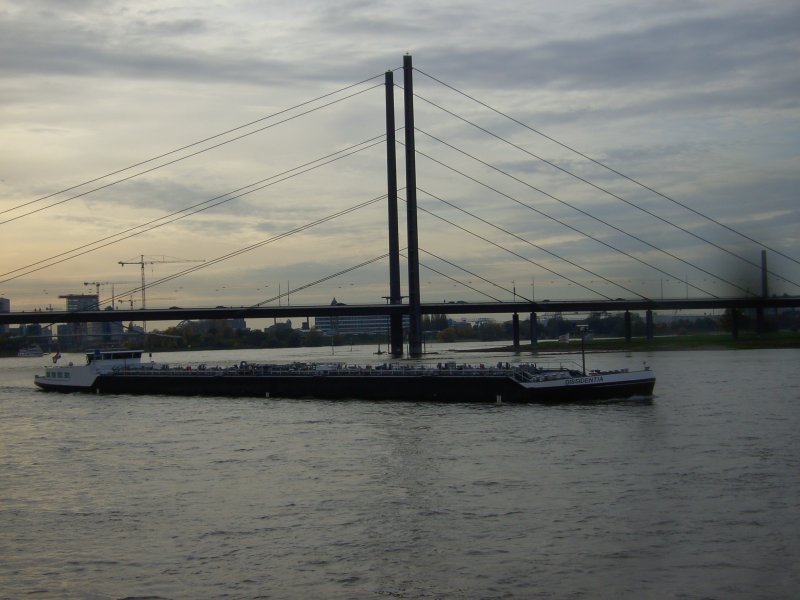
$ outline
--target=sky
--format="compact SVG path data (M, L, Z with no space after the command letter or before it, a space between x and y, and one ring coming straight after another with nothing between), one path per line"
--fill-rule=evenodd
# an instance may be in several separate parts
M386 165L384 72L394 70L397 127L403 124L403 55L413 56L422 301L740 296L760 289L761 250L767 248L770 293L800 294L800 167L800 6L795 0L650 2L615 0L601 2L506 0L492 2L270 1L30 0L0 3L0 297L10 298L13 310L63 309L59 295L93 293L100 282L101 297L139 308L142 265L147 285L147 308L268 304L376 303L388 294ZM405 198L403 133L397 132L400 197ZM405 204L401 201L401 247L405 247Z

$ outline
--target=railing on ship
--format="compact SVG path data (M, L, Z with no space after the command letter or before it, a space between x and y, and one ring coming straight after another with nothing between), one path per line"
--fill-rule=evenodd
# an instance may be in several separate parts
M165 377L218 377L251 376L312 377L424 377L428 376L491 377L510 377L520 381L541 381L543 372L547 374L547 378L570 377L580 373L577 366L551 365L500 362L495 365L478 364L474 365L443 363L428 366L416 365L399 365L390 363L361 366L338 363L251 364L245 363L225 367L221 366L206 367L203 363L195 366L178 367L165 364L146 364L136 367L117 367L112 372L132 376L151 376L155 373Z
M304 377L343 376L376 377L405 376L510 376L514 373L526 370L536 370L536 364L515 364L503 363L499 365L454 365L441 364L429 366L391 365L360 366L341 364L294 364L278 365L274 364L264 365L243 363L227 367L208 367L202 364L196 366L178 367L157 364L115 368L112 372L127 375L151 376L156 373L162 376L211 376L300 376Z

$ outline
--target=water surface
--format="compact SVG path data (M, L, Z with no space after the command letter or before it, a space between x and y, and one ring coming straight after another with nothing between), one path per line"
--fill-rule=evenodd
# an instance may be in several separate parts
M800 583L800 416L799 350L759 350L590 355L588 367L638 367L646 360L658 376L654 401L570 406L453 405L295 400L64 395L36 392L31 379L48 359L0 359L0 597L14 598L506 598L794 598ZM351 350L209 352L154 355L156 361L223 364L308 358L352 363L381 360L369 347ZM510 360L509 356L489 352L457 358L477 363ZM429 359L436 362L455 356L443 345Z

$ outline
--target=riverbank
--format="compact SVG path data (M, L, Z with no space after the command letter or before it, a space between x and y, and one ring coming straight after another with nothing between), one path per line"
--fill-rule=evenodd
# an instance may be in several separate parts
M628 342L621 338L595 338L585 341L585 352L671 351L692 350L738 350L800 348L800 332L778 332L760 336L752 333L741 334L738 339L733 339L730 334L708 334L661 336L650 341L637 337ZM538 342L536 351L552 353L572 353L580 351L580 339L572 338L569 343L552 340L543 340ZM477 348L472 347L453 350L460 353L493 352L512 352L531 353L531 343L523 344L517 349L511 344L492 346L488 344ZM200 346L192 348L178 348L153 350L159 352L175 352L217 350L217 348ZM0 357L9 357L16 356L16 351L0 351ZM229 350L251 350L259 347L243 347ZM428 345L428 351L435 351L436 343ZM370 346L371 343L349 345L351 346ZM474 340L467 340L464 345ZM335 346L340 349L345 346Z
M779 332L765 335L741 334L736 340L729 334L680 335L657 337L652 340L641 338L634 338L629 342L620 338L595 338L584 342L586 352L665 351L696 350L738 350L800 348L800 332ZM544 340L537 343L537 352L554 352L573 353L580 350L581 340L573 337L568 343L552 340ZM468 353L479 351L531 352L531 343L521 345L516 350L512 344L478 350L468 349L456 351Z

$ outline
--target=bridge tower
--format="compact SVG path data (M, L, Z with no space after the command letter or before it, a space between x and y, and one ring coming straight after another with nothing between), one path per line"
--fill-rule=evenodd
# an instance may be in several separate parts
M389 70L385 74L386 110L387 162L388 208L389 242L390 294L387 299L390 304L402 304L400 280L398 213L395 123L394 90L393 72ZM391 355L396 358L403 357L403 318L401 314L392 314L390 318L390 338L389 342Z
M422 324L420 303L419 260L417 218L414 117L413 110L413 76L412 57L407 54L403 57L404 83L404 107L405 121L404 125L405 141L406 194L407 200L407 242L408 264L409 308L409 353L412 358L419 358L422 354Z

